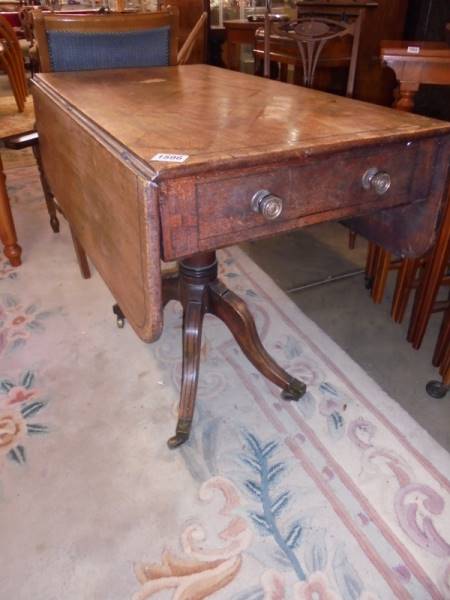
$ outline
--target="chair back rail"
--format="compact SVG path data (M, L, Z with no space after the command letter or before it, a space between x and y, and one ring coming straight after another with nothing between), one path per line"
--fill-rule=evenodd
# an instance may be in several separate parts
M353 95L362 21L361 15L346 15L345 19L340 17L334 18L315 15L300 17L293 21L281 18L266 12L264 30L264 77L270 77L271 44L273 39L277 39L278 43L283 40L296 42L303 70L303 85L313 88L315 75L321 55L326 45L332 41L349 35L352 39L351 52L349 60L349 67L347 79L346 94L349 98Z
M194 47L199 37L204 30L207 22L208 16L208 12L203 12L191 31L179 51L177 57L177 64L183 65L187 63L192 53Z

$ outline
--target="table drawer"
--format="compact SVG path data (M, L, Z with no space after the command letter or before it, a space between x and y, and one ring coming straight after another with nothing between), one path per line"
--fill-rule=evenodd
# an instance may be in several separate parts
M283 166L263 172L223 176L212 180L196 182L199 241L216 238L236 233L239 242L254 236L256 229L258 237L296 227L296 221L315 214L315 221L338 219L357 214L359 204L362 212L370 210L371 205L374 210L410 202L418 149L416 144L398 144L387 149L366 149L357 154L353 151L294 166ZM266 190L281 199L282 207L280 215L272 220L255 211L252 207L252 199L258 190ZM379 194L371 188L365 189L362 183L363 175L372 168L376 171L389 173L391 180L390 187L385 193Z

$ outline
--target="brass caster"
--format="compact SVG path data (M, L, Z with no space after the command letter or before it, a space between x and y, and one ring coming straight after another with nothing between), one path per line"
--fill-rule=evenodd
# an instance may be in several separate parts
M371 291L373 286L374 278L369 276L365 275L364 280L364 284L366 289L370 291Z
M297 401L305 394L306 390L306 384L296 379L292 379L290 383L288 388L287 388L281 392L281 399L288 401Z
M120 308L118 304L115 304L112 309L114 314L116 315L116 323L118 328L124 328L126 319L124 314Z
M192 421L191 419L179 419L177 424L176 431L175 435L170 438L167 442L168 447L171 449L177 448L186 442L189 438Z
M450 388L450 386L446 385L440 381L433 380L428 382L426 386L426 390L428 394L432 397L436 399L440 399L444 397Z

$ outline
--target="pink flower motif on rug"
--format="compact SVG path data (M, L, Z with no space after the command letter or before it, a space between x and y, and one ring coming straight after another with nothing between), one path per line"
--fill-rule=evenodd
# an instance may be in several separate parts
M144 600L163 590L175 589L174 600L201 600L227 586L238 574L242 561L242 552L251 544L252 534L245 519L232 513L242 506L239 493L230 481L222 477L215 477L202 484L199 493L200 500L206 503L212 502L219 493L224 501L217 516L227 518L226 526L217 534L218 543L211 543L205 528L199 523L195 523L185 528L181 535L182 546L186 556L181 558L166 550L162 555L161 564L147 564L143 563L136 565L135 572L138 580L143 587L133 596L133 600Z
M34 332L42 332L44 329L43 321L51 315L53 311L41 311L38 304L32 304L24 305L14 296L8 294L0 297L0 354L5 351L11 351L23 346Z
M5 280L12 280L18 278L18 273L16 268L12 267L8 260L4 259L0 259L0 281Z
M33 421L35 416L48 404L45 400L39 399L40 391L33 387L35 376L31 371L27 371L17 384L7 379L0 379L0 458L5 457L18 464L26 463L26 443L29 436L39 434L44 434L48 432L48 426Z
M316 572L310 576L307 582L297 583L294 589L294 596L295 600L338 600L338 596L329 588L326 577L321 572Z

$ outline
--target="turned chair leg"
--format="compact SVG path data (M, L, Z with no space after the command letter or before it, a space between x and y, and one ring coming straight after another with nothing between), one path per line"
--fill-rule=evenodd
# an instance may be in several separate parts
M450 223L450 206L447 206L446 214L433 250L427 262L426 267L416 294L409 326L407 339L412 344L414 349L419 349L423 340L433 309L439 289L444 277L446 268L450 257L450 241L449 237Z
M401 264L397 278L391 310L391 315L394 321L400 324L403 320L411 293L413 289L417 271L420 266L420 259L404 259Z
M383 299L385 289L391 260L391 254L384 249L378 246L377 251L377 257L375 271L372 288L372 298L374 303L381 303Z
M348 236L349 234L348 242L348 246L351 250L355 249L356 244L356 240L357 234L355 231L351 230L350 230Z
M57 215L57 208L55 200L50 188L43 169L40 152L39 143L35 143L32 147L33 153L35 157L39 172L41 183L43 190L48 213L50 218L50 224L52 229L55 233L59 233L60 227L59 221Z
M6 186L6 179L3 171L3 167L0 156L0 240L4 247L4 253L11 265L15 267L21 265L21 248L17 242L17 237L14 223L12 215L11 208Z
M366 289L371 290L373 285L377 260L378 246L372 242L369 242L368 246L368 250L366 259L365 274L364 276L365 280L365 285Z

